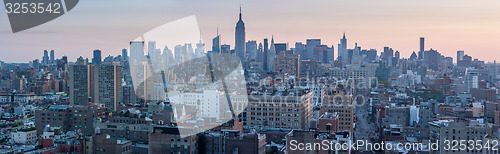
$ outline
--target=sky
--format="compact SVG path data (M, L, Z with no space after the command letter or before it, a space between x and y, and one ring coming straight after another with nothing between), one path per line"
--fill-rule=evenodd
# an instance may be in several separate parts
M402 57L409 57L413 51L419 50L419 37L426 37L425 50L432 48L456 60L456 50L464 50L466 54L484 61L500 60L500 48L496 47L500 41L500 0L386 0L312 0L306 1L284 0L253 0L249 1L232 0L191 1L173 0L81 0L75 8L61 17L42 25L22 32L12 33L6 13L0 13L0 60L6 62L28 62L34 59L42 59L43 50L55 50L56 58L68 56L70 62L81 56L91 58L93 49L101 49L104 57L110 55L115 56L121 54L121 49L128 48L129 41L154 28L176 20L195 15L202 37L207 49L211 49L211 39L216 36L218 24L219 32L222 36L222 43L229 44L233 47L235 26L238 19L239 8L241 4L246 30L246 39L259 41L274 36L275 42L288 42L292 47L297 42L304 42L309 38L321 38L322 43L336 48L344 31L348 40L348 48L353 48L356 42L364 49L376 49L380 52L387 46L399 51ZM5 8L1 7L0 12L5 12Z

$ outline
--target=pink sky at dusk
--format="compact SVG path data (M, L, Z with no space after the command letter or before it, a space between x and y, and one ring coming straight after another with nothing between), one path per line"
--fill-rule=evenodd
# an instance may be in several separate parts
M321 38L323 44L335 47L335 57L338 44L343 32L346 32L349 48L353 48L355 42L364 49L377 49L379 53L383 51L383 47L388 46L401 52L402 56L408 58L412 52L419 50L419 37L426 37L426 49L434 48L444 55L456 58L456 50L462 50L474 58L486 61L500 60L500 50L497 46L500 41L500 1L490 0L418 0L403 1L399 0L379 0L375 1L363 0L344 1L332 0L293 1L282 0L268 1L263 0L241 1L222 0L218 1L170 1L157 0L147 1L125 0L111 0L105 1L89 0L83 1L67 14L48 23L23 32L12 34L6 13L0 13L0 60L7 62L26 62L43 56L43 50L54 49L57 57L67 55L70 61L75 61L78 56L91 57L92 50L98 48L103 50L103 56L121 54L121 48L128 48L128 42L153 28L172 21L192 15L196 15L203 39L206 44L206 49L211 49L211 39L215 36L217 23L222 37L222 43L229 44L234 47L234 30L238 15L239 5L243 5L243 18L246 28L247 40L255 40L259 43L265 38L270 38L273 34L276 42L288 42L292 47L297 42L305 42L309 38ZM2 6L0 12L5 11Z

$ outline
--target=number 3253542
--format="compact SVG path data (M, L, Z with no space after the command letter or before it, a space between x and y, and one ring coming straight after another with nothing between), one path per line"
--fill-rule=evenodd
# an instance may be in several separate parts
M29 13L33 14L52 13L57 14L62 12L61 9L61 4L59 3L5 3L6 11L9 15L10 13L17 14L25 14Z

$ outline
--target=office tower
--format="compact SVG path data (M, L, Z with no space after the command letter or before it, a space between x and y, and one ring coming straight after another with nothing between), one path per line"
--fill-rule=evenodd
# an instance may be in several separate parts
M273 69L274 64L274 60L276 56L276 51L274 43L274 38L272 37L270 49L268 53L267 54L267 59L268 63L267 68L268 71L272 71Z
M263 53L264 53L263 50L263 44L261 43L259 43L257 51L257 60L258 62L262 62L264 56Z
M417 60L418 58L417 54L415 52L414 50L409 59L410 60Z
M464 51L463 50L459 50L458 52L457 50L457 63L460 61L462 61L464 57Z
M288 43L275 43L275 46L276 54L280 53L284 53L284 52L289 50L289 48Z
M130 57L129 61L135 61L137 63L141 63L144 59L145 61L144 50L144 41L131 41L130 44Z
M313 52L311 53L313 53L310 60L315 60L319 62L320 63L326 63L328 62L327 57L327 53L329 49L328 46L324 45L317 45L317 46L313 48Z
M46 50L44 50L44 54L42 62L44 64L48 64L49 62L49 58L48 51Z
M340 44L338 46L338 59L341 60L341 61L344 66L348 64L348 59L347 44L347 40L344 32L343 37L340 41Z
M305 53L306 48L305 44L304 44L301 42L296 42L295 45L294 54L304 55Z
M236 54L240 59L242 62L246 61L245 41L246 37L245 30L245 26L243 20L242 22L241 5L240 8L239 19L236 25L235 32L235 49L234 49Z
M205 45L200 39L199 43L196 44L195 54L197 58L198 57L203 56L205 53Z
M187 53L187 46L183 45L177 45L176 47L175 45L174 52L174 57L177 62L182 62L183 60L183 56L184 58Z
M360 51L357 45L357 43L355 43L355 48L354 48L352 57L351 64L358 66L361 65L361 59L359 53Z
M500 72L499 71L499 67L495 59L494 64L494 77L498 76Z
M390 58L394 56L394 50L392 48L388 47L384 47L383 59L385 60L389 60Z
M257 60L257 42L254 40L250 41L249 40L246 44L246 51L248 58L249 61L253 61Z
M307 39L306 42L306 46L307 54L303 55L302 55L304 60L313 60L313 59L317 60L318 57L315 57L313 51L314 53L314 47L321 45L321 39Z
M399 67L400 69L400 74L407 74L408 70L408 63L407 59L402 59Z
M231 53L230 45L226 44L224 44L220 46L220 49L221 53Z
M80 57L75 65L70 65L69 69L70 99L70 105L83 105L89 101L89 97L88 90L89 86L88 82L88 66L84 59Z
M93 76L94 80L94 103L100 103L104 104L108 111L117 111L117 106L121 100L121 71L121 66L115 65L108 56L105 61L100 65L94 66L94 72Z
M268 71L268 48L269 50L268 45L268 39L266 38L264 39L263 48L263 65L264 71Z
M324 59L324 63L333 63L335 61L334 52L334 46L332 45L331 47L327 47L327 50L325 51L326 53Z
M221 43L220 45L221 41L220 43L221 39L221 35L217 34L218 35L214 38L213 39L212 48L212 52L215 53L220 53L221 51Z
M127 49L122 49L122 59L124 62L128 61L128 56Z
M148 44L147 49L147 53L150 57L151 59L151 57L156 56L154 52L155 52L156 48L156 42L154 41L149 41Z
M375 61L377 57L377 50L375 49L370 49L366 51L367 59L367 60L371 61Z
M102 61L101 56L101 50L97 49L96 48L93 52L93 56L92 63L96 65L100 65Z
M186 60L189 60L194 57L194 50L191 43L186 43L188 44L185 44L187 50L186 51L186 55L185 53Z
M439 65L440 65L442 61L441 54L435 50L432 49L432 47L429 51L425 51L424 54L424 61L425 63L428 67L429 68L435 71L439 71Z
M50 62L52 65L55 61L55 57L54 50L51 50L50 53Z
M280 75L289 74L287 75L299 77L300 69L300 64L301 60L300 55L290 54L283 53L279 53L277 58L275 59L274 66L274 72L278 73Z
M471 92L471 89L478 88L479 88L479 71L473 68L467 68L466 71L466 76L465 80L466 92Z
M422 60L423 58L424 60L424 54L425 48L424 44L425 42L424 37L420 37L420 50L418 55L418 59Z

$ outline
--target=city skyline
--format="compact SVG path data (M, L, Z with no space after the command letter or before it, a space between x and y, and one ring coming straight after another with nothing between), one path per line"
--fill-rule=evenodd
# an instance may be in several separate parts
M282 1L263 6L258 2L202 2L195 4L185 4L181 2L164 2L159 5L144 4L133 6L138 9L145 8L152 8L125 18L128 13L119 13L115 10L105 10L111 2L106 2L92 13L87 10L96 1L84 2L62 18L25 32L13 34L9 31L8 22L1 22L0 27L2 33L0 45L8 52L15 51L29 56L4 55L0 60L7 62L26 62L36 59L41 59L40 53L44 50L55 50L56 57L67 56L70 61L75 61L78 56L91 57L93 49L102 49L102 55L119 55L122 49L127 47L127 42L144 32L164 23L179 19L189 15L196 15L206 48L210 50L211 40L216 34L216 25L219 24L219 32L222 36L221 44L229 44L234 48L234 27L238 17L239 5L242 4L242 11L246 26L246 41L255 39L259 43L273 35L276 42L287 42L292 45L310 38L317 38L322 39L323 44L336 47L343 32L347 32L348 48L352 48L356 42L364 49L377 49L380 53L386 45L400 52L402 57L408 58L413 51L419 52L419 37L426 37L426 50L432 48L446 56L455 57L456 51L463 50L471 56L489 62L493 62L495 57L490 55L495 52L494 44L499 41L496 36L500 35L500 31L496 29L500 23L494 20L500 13L494 11L493 3L499 3L494 1L487 3L471 3L467 1L459 1L455 3L448 1L432 2L436 5L412 2L400 2L388 1L359 3L341 2L323 2L301 5L291 2L286 5L280 5ZM186 6L190 8L160 19L161 14L170 12L161 10L162 6L167 8L174 4ZM99 12L110 14L107 18L115 17L121 20L105 21L104 17L98 17ZM310 9L311 5L318 8L307 13L292 10L304 7ZM347 9L354 5L362 11L351 11ZM132 1L125 4L118 4L126 9ZM0 20L7 20L6 15L2 13ZM149 14L150 18L141 19L145 14ZM124 25L119 27L112 27L117 24ZM89 20L82 24L81 19ZM445 12L441 9L450 7ZM330 7L331 11L323 12ZM130 23L131 19L138 23ZM67 27L76 27L71 30ZM282 12L276 12L279 8ZM177 10L173 7L171 11Z

